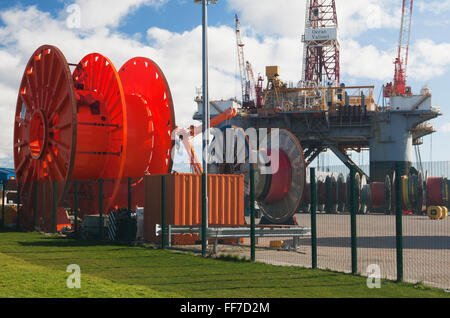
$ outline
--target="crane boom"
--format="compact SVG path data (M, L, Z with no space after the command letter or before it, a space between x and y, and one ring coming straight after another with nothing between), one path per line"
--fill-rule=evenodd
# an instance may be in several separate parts
M250 97L249 84L247 80L247 75L245 59L244 52L244 44L242 41L240 30L240 23L237 13L235 16L236 26L236 30L235 28L236 34L237 48L239 65L240 73L241 84L242 94L242 103L243 107L247 107L250 102Z
M388 83L385 88L384 95L386 97L411 94L409 90L406 85L408 58L409 48L411 28L412 16L413 4L413 0L403 0L402 11L402 18L401 22L399 44L398 51L398 55L394 62L395 68L394 80L394 84Z
M188 129L184 129L177 127L175 131L175 135L179 137L190 159L190 164L195 174L202 174L203 170L199 161L195 153L194 148L191 143L191 139L202 133L202 125L195 127L191 125ZM237 110L231 106L230 108L212 118L210 124L211 128L216 126L223 122L232 118L237 115Z
M235 15L236 25L236 36L238 56L240 72L242 95L242 104L243 108L254 108L256 104L256 106L261 108L262 96L262 85L261 80L263 80L260 76L257 83L255 80L254 74L252 66L250 62L245 60L244 51L244 44L241 37L240 26L240 22L237 14Z
M403 95L406 93L406 73L408 62L408 57L410 37L413 4L413 0L403 0L402 17L398 53L398 57L395 63L394 91L396 94Z

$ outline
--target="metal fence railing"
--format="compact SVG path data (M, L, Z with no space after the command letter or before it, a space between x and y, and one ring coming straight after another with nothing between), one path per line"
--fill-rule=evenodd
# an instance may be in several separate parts
M399 191L392 194L397 196L397 205L393 207L393 214L377 213L359 214L355 202L355 181L352 185L352 198L348 212L331 214L318 211L317 200L314 189L316 185L315 179L317 171L313 167L308 174L311 182L311 203L309 213L299 213L295 215L297 226L307 231L305 235L295 237L286 235L263 237L259 235L258 219L250 197L250 215L247 219L248 231L244 238L236 244L214 244L214 251L220 254L241 256L254 261L260 261L276 265L296 266L325 269L398 281L419 282L435 287L450 289L450 227L450 218L434 220L425 215L412 214L404 215ZM396 189L402 188L397 184Z
M428 177L443 177L450 178L450 161L434 161L432 162L423 162L421 163L417 162L413 162L412 166L423 173L424 177L428 171ZM321 165L316 169L320 173L329 173L344 174L348 173L348 167L344 165L329 165L325 166ZM366 174L370 176L370 167L367 163L359 166Z
M311 189L311 204L308 212L295 214L297 225L276 227L260 226L252 190L250 197L250 216L245 217L246 224L235 228L206 227L202 222L193 227L178 228L171 223L166 211L173 208L167 198L165 178L161 178L161 219L160 223L161 247L165 248L171 245L174 237L183 231L193 249L201 250L207 246L210 252L234 255L278 265L286 265L325 269L369 276L374 271L383 278L401 281L420 282L436 287L450 289L450 218L432 219L425 215L413 214L404 216L401 205L393 207L393 214L378 213L358 214L355 202L354 178L350 176L351 192L350 208L346 212L330 214L319 211L315 188L318 171L312 167L308 173ZM95 239L106 239L115 237L116 231L125 233L125 241L129 242L139 237L139 224L136 206L144 206L142 200L144 193L142 179L126 179L120 180L77 180L69 183L43 182L28 184L16 183L15 190L5 183L2 193L1 226L6 226L8 222L18 229L59 232L65 224L62 220L66 217L70 226L75 232L98 233ZM438 163L434 165L435 173L444 173L446 165ZM115 192L118 199L116 207L107 200ZM8 200L8 191L16 191L15 199ZM253 174L251 170L250 189L254 187ZM97 216L87 217L93 209L97 212ZM111 222L116 223L116 228L109 229ZM119 211L114 216L110 217L112 211ZM392 195L398 196L402 194L398 191ZM402 188L397 184L396 189ZM124 219L129 220L121 224Z

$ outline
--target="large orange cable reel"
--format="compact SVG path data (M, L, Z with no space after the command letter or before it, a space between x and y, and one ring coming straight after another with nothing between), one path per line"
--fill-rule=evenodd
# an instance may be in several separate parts
M25 206L23 224L28 230L32 225L33 184L36 180L49 194L51 181L57 181L57 205L72 205L73 181L104 179L104 214L114 206L127 206L127 191L125 179L142 177L145 173L160 174L170 172L172 167L171 152L174 144L172 133L175 128L175 121L172 97L166 78L156 63L149 59L140 57L129 60L118 72L109 59L97 53L87 55L80 61L72 74L64 56L58 48L47 44L37 49L30 58L22 79L16 109L14 128L14 156L16 175L22 186L22 201ZM98 213L99 208L98 183L91 181L84 181L79 188L93 192L94 199L85 200L80 196L80 206L90 213ZM133 191L133 204L143 201L143 188L142 184ZM41 218L47 229L51 226L51 208L40 206L41 210L50 211ZM44 189L39 189L39 201L51 202L50 198L40 198Z

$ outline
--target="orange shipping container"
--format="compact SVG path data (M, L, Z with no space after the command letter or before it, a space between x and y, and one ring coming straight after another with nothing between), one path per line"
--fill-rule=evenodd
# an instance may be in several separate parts
M244 175L208 175L209 225L216 226L241 226L245 224L244 215ZM201 225L202 219L201 175L197 174L176 174L166 175L166 225ZM144 177L145 196L144 205L144 240L152 242L160 242L160 237L156 237L156 224L161 224L161 193L162 175L151 175ZM193 244L198 239L198 235L190 236L176 237L172 237L173 244Z

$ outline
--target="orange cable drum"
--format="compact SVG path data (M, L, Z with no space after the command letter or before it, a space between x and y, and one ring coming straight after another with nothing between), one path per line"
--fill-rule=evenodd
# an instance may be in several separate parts
M33 181L57 182L57 206L67 205L68 193L73 193L73 180L85 180L106 179L104 190L104 212L127 201L127 191L123 189L123 178L140 178L146 173L169 173L172 167L172 133L175 128L175 121L173 103L167 80L159 67L152 60L140 57L129 60L118 72L109 59L97 53L88 54L77 65L72 74L64 56L57 47L45 45L37 49L30 58L24 72L19 91L14 122L14 156L16 177L23 184L22 201L25 206L25 227L31 227ZM80 185L80 189L94 194L95 198L85 201L80 197L80 205L91 213L98 211L99 198L95 191L95 186L93 182ZM139 191L143 194L143 185L138 185Z

